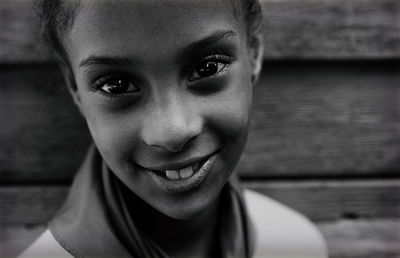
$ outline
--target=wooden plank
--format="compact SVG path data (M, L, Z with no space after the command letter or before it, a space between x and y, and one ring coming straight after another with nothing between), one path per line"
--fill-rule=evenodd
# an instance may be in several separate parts
M8 227L3 225L0 229L0 257L5 258L13 258L19 255L46 229L46 225L42 224L37 224L33 225L21 225Z
M391 258L398 258L400 255L400 220L396 219L386 220L343 220L319 223L317 225L323 234L327 242L329 253L331 258L363 258L368 257ZM22 225L14 226L7 226L2 228L0 232L0 251L1 257L6 258L14 257L19 254L33 242L45 228L44 224L26 226Z
M4 69L0 75L0 117L1 121L0 128L0 179L9 181L18 180L22 181L65 180L70 180L81 162L90 141L88 130L68 94L66 89L62 84L60 74L56 73L54 67L46 66L37 69L19 68L8 70Z
M400 258L400 221L398 218L391 220L342 220L323 223L319 223L318 226L322 232L327 241L329 253L329 257L334 258L363 258L368 257L391 258Z
M372 0L268 0L263 2L266 24L265 32L265 58L300 58L331 59L386 58L399 57L400 53L400 1L382 0L378 1Z
M298 58L335 59L396 58L400 58L400 2L396 0L334 0L262 0L266 25L264 30L265 38L265 58L272 59ZM42 62L49 56L41 45L33 28L34 20L32 5L33 0L1 0L0 5L0 46L0 63Z
M47 60L49 56L45 48L39 39L38 33L35 32L35 16L33 11L32 0L2 0L0 3L0 56L1 63L39 62Z
M260 83L254 90L254 107L252 125L247 146L237 169L246 177L280 177L305 176L328 177L334 176L399 175L400 157L400 72L398 63L377 63L373 65L364 64L332 63L317 63L308 64L300 63L291 64L285 63L269 63L265 65Z
M271 197L303 213L315 221L328 221L346 219L400 218L400 179L397 180L368 181L310 181L294 183L289 181L275 182L246 182L245 187L258 191ZM1 205L0 216L0 222L5 225L32 224L45 223L52 217L63 201L68 190L68 186L2 186L0 190L0 201Z
M0 222L2 226L8 224L12 225L25 224L30 225L47 223L55 213L63 202L67 194L68 190L68 186L44 186L46 187L38 186L9 186L5 187L0 187L0 201L1 205L0 212Z
M264 71L259 84L255 87L253 119L248 143L237 169L243 177L250 178L321 177L335 177L397 176L400 166L400 75L395 62L349 63L308 63L272 62L265 64ZM0 181L61 181L70 180L83 158L90 140L87 128L62 85L60 74L51 66L44 65L32 68L16 66L3 69L0 75L0 173Z
M389 179L387 180L354 180L349 181L343 180L311 181L294 182L288 181L265 182L259 181L252 181L244 183L246 187L262 193L285 204L306 215L315 221L328 221L344 219L383 218L398 218L400 214L400 179Z

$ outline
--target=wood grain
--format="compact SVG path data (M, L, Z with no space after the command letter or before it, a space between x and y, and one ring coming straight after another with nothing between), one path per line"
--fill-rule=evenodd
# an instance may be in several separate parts
M340 177L399 176L400 160L400 73L395 62L383 62L361 63L356 62L312 63L271 62L265 64L263 74L259 83L254 89L254 108L252 124L248 143L237 169L242 176L247 178ZM7 182L58 181L67 181L72 178L84 155L90 140L86 126L63 86L61 77L52 66L44 65L33 68L17 66L4 69L0 75L0 169L0 180Z
M287 58L340 59L387 58L400 57L400 1L350 0L268 0L262 1L265 15L266 27L264 31L266 58Z
M47 223L55 213L63 202L67 194L69 187L67 186L44 186L46 187L38 186L6 186L4 187L0 187L0 200L1 205L0 214L0 219L1 225L16 225L20 224L29 225Z
M5 226L1 226L0 231L0 256L3 258L14 258L21 254L30 244L34 242L37 237L46 229L46 225L42 224L37 224L35 225L29 225Z
M290 181L265 182L259 181L245 182L245 187L261 192L301 212L315 221L330 221L344 219L353 219L396 218L400 217L400 180L386 180L370 181L366 180L344 181L328 180L330 181L307 181L294 183ZM52 217L63 201L68 191L68 186L2 186L0 190L0 202L2 206L0 212L0 220L3 225L36 224L46 223Z
M342 220L329 222L319 223L317 225L323 234L327 242L329 253L331 258L363 258L368 257L391 258L397 258L400 254L400 220L396 219L386 219L378 220ZM0 252L3 258L12 258L19 254L46 229L44 224L26 226L22 225L16 226L8 226L3 228L0 232Z
M18 180L25 181L31 180L36 181L49 180L53 181L70 180L79 165L88 146L90 140L88 130L68 94L66 89L62 84L62 80L59 73L55 73L55 69L49 65L32 69L17 66L17 68L4 69L0 76L0 121L0 155L1 179L8 181Z
M355 59L400 58L400 2L396 0L338 0L334 1L330 0L262 0L266 27L263 32L265 36L265 58L270 59L296 58L319 59ZM1 0L0 5L0 63L42 62L48 60L49 56L38 39L38 35L34 29L34 16L32 6L33 0Z
M331 180L323 181L317 180L297 182L287 181L277 181L271 182L258 180L245 182L245 187L258 191L285 204L306 215L315 221L330 221L343 219L386 218L398 218L400 214L400 196L398 195L400 190L400 183L399 179L388 179L386 180Z
M303 213L315 221L327 240L331 258L362 258L367 257L400 258L400 62L400 0L262 0L266 25L264 29L264 69L259 83L254 90L254 109L249 141L237 169L247 187L267 195ZM68 191L68 185L81 161L91 140L84 121L78 113L64 88L61 75L51 63L51 59L34 30L32 0L0 0L0 233L0 257L15 257L40 234L63 201ZM364 63L349 60L370 60Z
M361 258L368 257L391 258L396 258L400 256L400 220L397 218L389 218L380 219L375 218L371 219L344 219L320 222L316 223L323 234L327 242L330 256L332 258ZM1 257L8 258L14 257L20 253L31 243L36 239L45 228L45 224L31 224L23 223L21 224L1 224L0 233L0 251Z
M334 258L363 258L367 257L392 258L400 258L400 219L386 220L378 220L341 220L317 224L327 241L329 253L329 257Z
M247 177L270 177L317 176L321 177L340 176L346 177L372 175L383 176L389 174L399 177L400 150L400 72L398 63L375 63L371 64L355 63L317 63L307 64L301 63L280 63L269 63L264 66L261 80L254 92L254 107L252 125L247 146L237 170Z
M378 220L342 220L329 222L319 223L317 225L323 234L327 242L328 246L329 254L331 258L363 258L368 257L391 258L398 258L400 255L400 221L397 219L386 219ZM0 253L2 258L12 258L19 254L45 230L45 225L40 224L27 226L22 225L16 226L8 226L3 228L0 232Z

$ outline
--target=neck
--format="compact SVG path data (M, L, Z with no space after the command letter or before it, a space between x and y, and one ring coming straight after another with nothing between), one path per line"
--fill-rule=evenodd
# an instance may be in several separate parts
M215 244L218 236L216 231L218 220L218 208L219 200L217 199L207 207L204 211L193 218L186 220L179 220L166 216L153 208L138 198L136 201L139 206L135 215L135 221L140 230L144 232L171 257L186 257L188 258L193 256L197 258L202 257L215 257L217 252Z

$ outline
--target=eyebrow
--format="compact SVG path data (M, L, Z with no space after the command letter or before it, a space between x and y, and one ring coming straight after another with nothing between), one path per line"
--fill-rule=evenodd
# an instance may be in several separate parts
M79 67L89 66L96 65L120 66L125 66L130 65L133 63L130 59L126 57L114 56L99 56L95 54L94 54L84 59L80 62Z
M206 48L208 46L220 40L226 39L237 35L233 30L221 30L215 32L209 36L205 38L195 42L191 43L187 46L186 46L182 52L182 57L184 58L191 55L194 51ZM79 67L91 66L96 65L119 66L128 66L134 63L130 58L118 56L106 56L93 54L82 60L79 64Z
M191 55L192 53L201 49L203 49L213 44L218 41L226 39L232 37L236 36L235 32L231 30L221 30L215 32L209 36L205 38L198 41L192 43L185 47L185 48L182 53L182 57L186 57Z

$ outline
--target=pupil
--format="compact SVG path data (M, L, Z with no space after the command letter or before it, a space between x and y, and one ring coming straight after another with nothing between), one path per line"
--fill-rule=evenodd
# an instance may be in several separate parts
M218 71L218 66L216 62L208 62L199 68L198 73L199 75L203 77L210 76L214 74Z
M119 79L114 81L113 81L108 84L109 91L112 93L125 93L128 88L128 83L123 80Z

